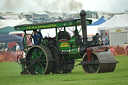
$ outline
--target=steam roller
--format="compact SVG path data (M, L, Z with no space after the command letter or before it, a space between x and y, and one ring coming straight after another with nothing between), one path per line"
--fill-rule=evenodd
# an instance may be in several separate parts
M78 65L82 65L83 69L86 73L99 73L112 72L115 70L117 62L114 55L109 52L109 47L103 45L101 40L101 34L100 36L97 32L96 35L92 36L92 41L90 41L88 40L87 31L86 25L92 24L90 23L93 21L86 19L86 13L83 9L80 13L80 19L66 20L63 21L49 22L39 24L35 24L19 25L14 27L16 31L17 30L24 31L25 35L24 38L24 50L26 54L26 57L22 59L21 60L22 70L21 74L30 74L34 75L41 74L41 75L53 73L54 74L71 73L74 68L74 67ZM43 39L40 45L37 45L27 46L27 31L38 29L40 30L51 29L51 28L55 28L55 37L49 37L51 36L45 37ZM73 29L72 36L71 35L66 29L69 29L69 27ZM81 59L79 63L76 65L75 66L75 61L77 61L77 59ZM78 26L81 26L81 29L78 29ZM80 31L82 31L82 36L80 35Z

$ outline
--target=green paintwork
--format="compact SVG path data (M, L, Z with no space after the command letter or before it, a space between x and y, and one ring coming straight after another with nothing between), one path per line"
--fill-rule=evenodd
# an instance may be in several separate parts
M64 56L68 59L76 59L81 58L81 56L78 52L78 54L70 54L66 56Z
M70 40L64 41L63 40L59 42L59 50L64 53L68 53L69 55L66 56L66 58L71 59L76 59L81 57L79 51L79 46L76 45L75 41L76 37L71 38Z
M59 43L59 50L71 50L73 48L78 48L75 42L75 40L77 37L78 36L74 37L73 37L69 40L63 41L65 40L60 40Z
M40 29L47 29L54 28L63 27L76 26L81 24L81 20L79 19L74 19L76 20L72 20L60 21L47 23L37 24L33 24L19 25L14 27L16 31L17 30L20 31L18 30L22 31L27 30ZM90 20L86 20L86 24L88 25L91 24L92 21Z
M73 59L77 58L80 58L79 51L79 46L76 45L75 41L78 35L74 35L74 37L70 38L71 39L65 41L63 40L58 40L58 36L57 29L63 27L65 32L66 32L66 27L75 26L75 29L77 29L77 26L80 25L81 25L81 19L77 19L73 20L69 20L63 21L51 22L39 24L35 24L19 25L14 27L16 31L17 30L24 31L24 30L28 31L26 30L41 29L46 29L55 28L56 34L56 40L59 44L59 50L64 53L66 53L64 52L71 54L65 57L70 58L75 58ZM32 60L37 58L34 57L38 55L42 53L34 52L32 54ZM42 42L46 47L48 44L48 40L46 39L47 40L43 40ZM87 25L91 24L92 21L87 19L85 24ZM34 68L35 66L38 70L39 67L35 65ZM39 72L40 74L40 71Z
M74 48L70 50L70 53L73 54L79 53L79 48Z
M26 33L25 31L24 37L25 47L26 50L27 48L27 42L26 44L27 40Z
M60 41L59 44L59 50L62 50L60 51L65 50L70 50L71 49L69 41Z
M73 36L70 40L70 43L73 44L75 44L75 40L77 37L76 35L74 38Z
M48 46L48 42L49 44L48 39L43 39L42 42L43 45Z
M35 63L30 69L34 69L36 74L43 74L46 68L46 57L42 49L38 48L34 48L32 52L31 60L34 60L38 58L41 60L40 61L39 63ZM39 58L39 57L40 57L41 58ZM32 61L32 63L33 63L33 62Z

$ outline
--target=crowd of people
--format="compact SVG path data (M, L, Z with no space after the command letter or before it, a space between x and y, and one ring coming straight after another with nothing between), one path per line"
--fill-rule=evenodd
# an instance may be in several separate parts
M109 35L107 31L106 30L102 30L101 32L100 30L100 33L102 37L103 46L104 45L109 45ZM128 55L128 44L126 42L122 48L124 49L122 49L125 55ZM110 50L115 56L119 54L118 53L116 47L112 46L110 46Z

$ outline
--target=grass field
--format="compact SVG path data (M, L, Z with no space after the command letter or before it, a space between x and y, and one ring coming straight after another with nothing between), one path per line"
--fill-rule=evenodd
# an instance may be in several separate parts
M88 74L84 73L84 72L81 66L77 66L72 72L73 73L65 74L57 74L41 75L20 75L21 69L20 65L14 62L4 62L0 63L0 85L128 85L128 56L118 56L117 55L116 60L120 62L121 63L118 63L116 68L114 72L108 73L100 73Z

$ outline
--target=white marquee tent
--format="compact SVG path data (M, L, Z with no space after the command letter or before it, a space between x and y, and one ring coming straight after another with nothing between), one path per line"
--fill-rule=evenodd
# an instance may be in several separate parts
M128 15L127 14L124 14L120 15L116 15L111 18L111 19L100 25L99 25L98 29L101 30L108 30L115 29L124 28L128 28Z
M127 14L124 14L120 15L116 15L114 16L109 20L99 26L98 28L99 32L101 30L108 30L109 33L110 45L117 46L118 45L122 46L126 43L128 43L128 15Z
M24 24L31 24L33 22L30 22L24 19L20 20L0 20L0 28L3 28L8 26L13 27L17 25Z

